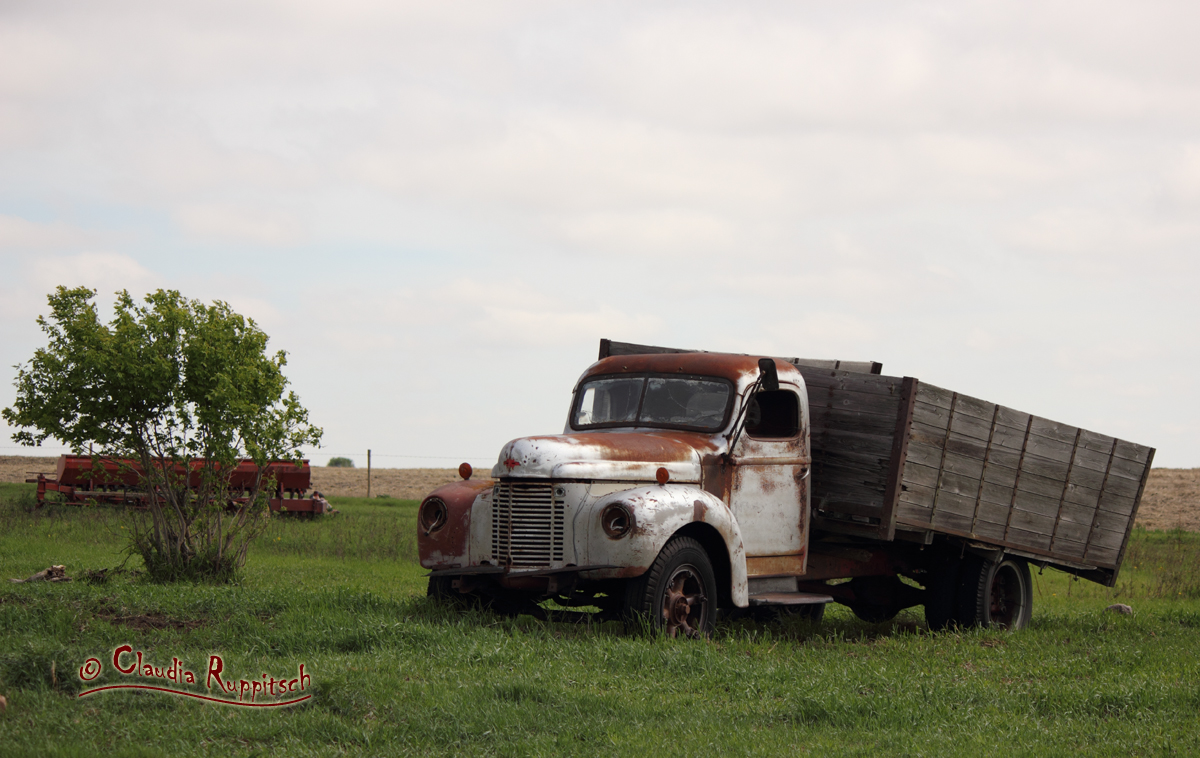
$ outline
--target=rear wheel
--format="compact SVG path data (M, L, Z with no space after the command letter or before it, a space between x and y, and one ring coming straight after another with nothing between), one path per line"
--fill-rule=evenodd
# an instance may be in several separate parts
M703 637L710 631L716 609L717 588L713 568L706 552L699 542L689 537L676 537L669 541L647 571L626 586L625 611L628 618L644 617L654 629L662 629L668 636Z
M1027 625L1031 616L1033 599L1031 576L1026 562L1018 558L1005 557L996 564L970 555L964 562L959 584L957 619L963 626L988 626L1011 630L1019 630Z

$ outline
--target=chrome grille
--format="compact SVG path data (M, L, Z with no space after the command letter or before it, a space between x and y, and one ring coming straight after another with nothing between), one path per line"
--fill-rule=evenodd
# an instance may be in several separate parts
M540 483L499 482L493 487L492 500L493 513L492 524L492 556L501 565L524 566L548 566L563 559L565 509L563 501L555 497L553 483Z

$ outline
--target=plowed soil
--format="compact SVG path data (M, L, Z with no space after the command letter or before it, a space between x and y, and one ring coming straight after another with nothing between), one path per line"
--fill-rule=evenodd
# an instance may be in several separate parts
M1147 529L1164 530L1179 528L1190 531L1200 531L1200 468L1194 469L1152 469L1138 513L1137 524ZM371 493L373 497L383 495L401 499L419 499L438 486L458 480L456 469L371 469ZM313 466L312 471L313 487L324 495L363 497L367 496L367 471L363 469L319 467ZM22 482L40 472L53 476L57 459L19 456L0 456L0 482ZM486 477L489 472L481 471L475 477Z

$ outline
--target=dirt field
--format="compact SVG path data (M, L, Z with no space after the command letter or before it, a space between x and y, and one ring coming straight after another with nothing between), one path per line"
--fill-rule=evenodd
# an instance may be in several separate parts
M1190 531L1200 531L1200 468L1194 469L1153 469L1140 506L1137 523L1148 529L1164 529L1180 528ZM403 499L419 499L437 486L458 480L456 469L373 469L371 477L371 496L385 495ZM328 496L367 496L366 469L312 467L314 488ZM21 482L40 471L53 475L57 459L14 456L0 456L0 482ZM475 476L486 476L488 472L482 471Z

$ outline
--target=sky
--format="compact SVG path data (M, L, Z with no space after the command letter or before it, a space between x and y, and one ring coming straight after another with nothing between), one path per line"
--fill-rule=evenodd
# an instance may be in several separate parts
M203 301L223 300L254 320L288 356L287 377L325 436L314 463L338 454L383 467L492 466L504 441L562 430L574 380L595 359L600 338L739 353L881 361L885 375L908 376L1035 414L1156 447L1158 467L1200 467L1200 44L1200 5L1182 2L483 2L423 3L360 1L71 2L0 0L0 365L9 376L45 341L35 321L56 285L93 287L106 310L121 288L138 297L163 287ZM0 427L0 454L35 453L18 447ZM16 397L10 381L0 381L0 408Z

